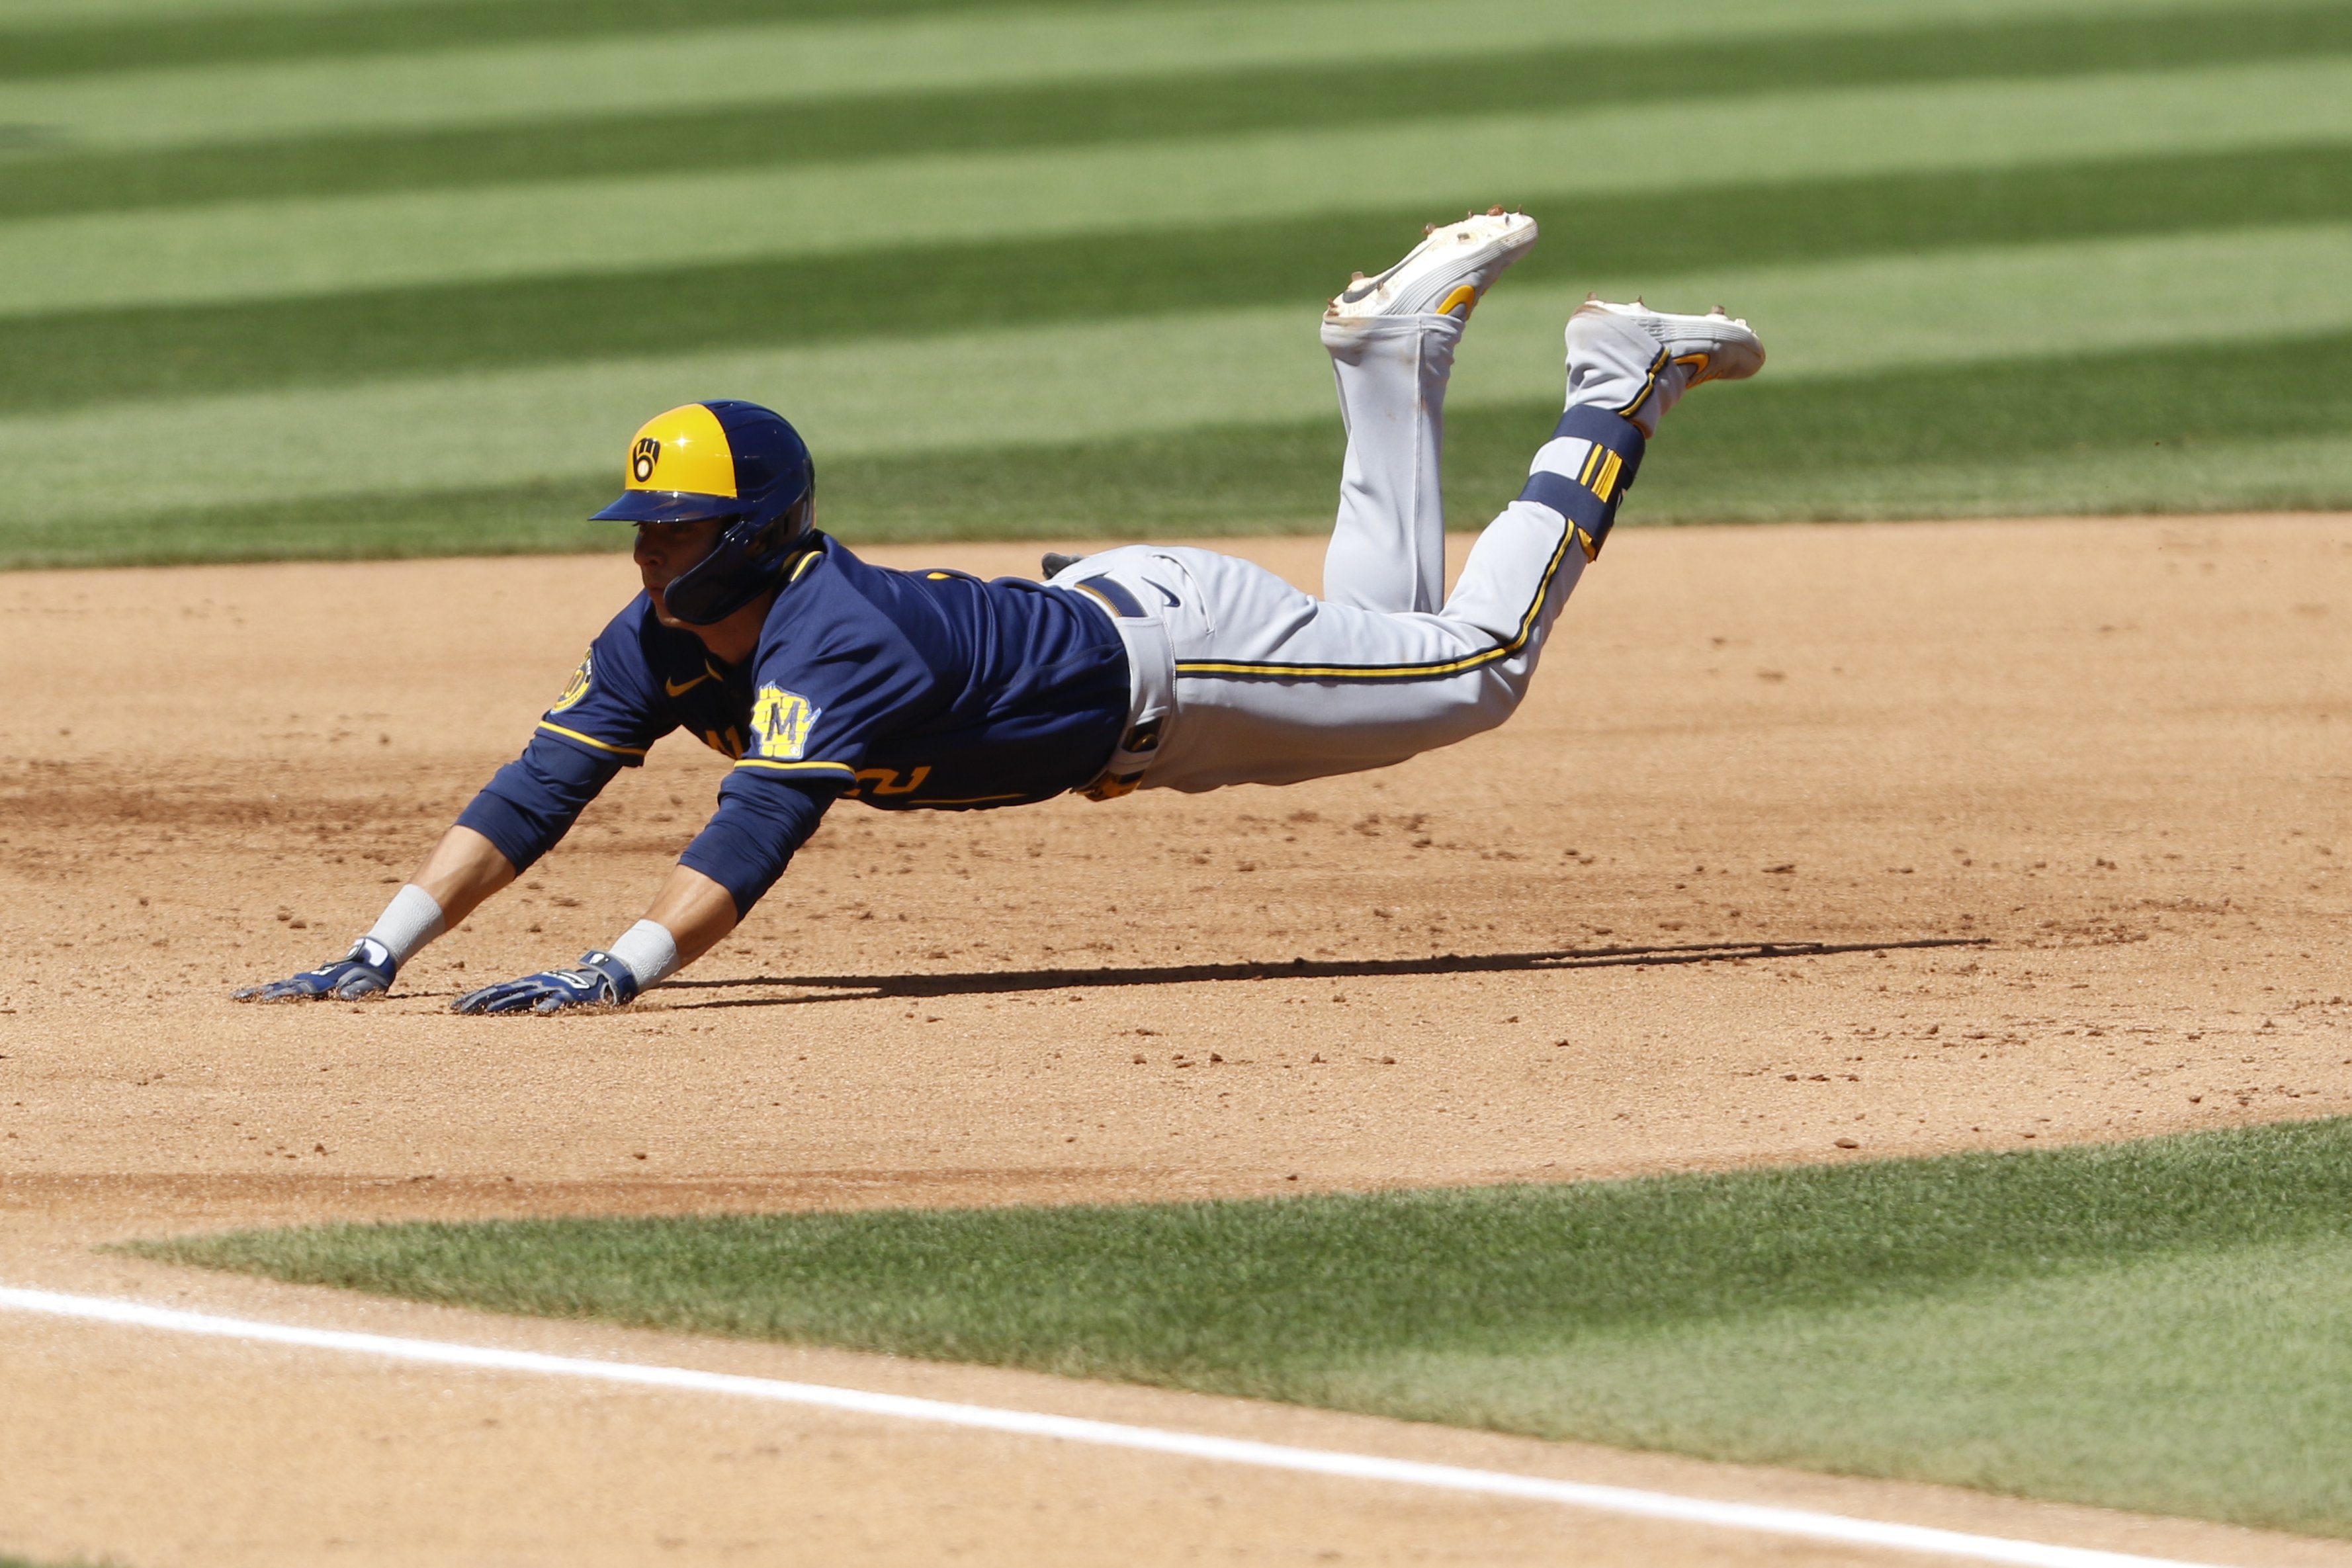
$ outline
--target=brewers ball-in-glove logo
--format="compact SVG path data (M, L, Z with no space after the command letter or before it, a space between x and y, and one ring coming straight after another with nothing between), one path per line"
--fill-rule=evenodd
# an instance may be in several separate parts
M758 756L775 761L799 761L804 757L810 731L821 710L802 696L773 685L760 688L751 721Z
M631 472L635 481L643 485L650 480L658 460L661 446L659 441L651 437L642 437L635 445L632 455Z
M574 706L588 694L593 679L592 657L584 654L583 659L550 712L562 712Z

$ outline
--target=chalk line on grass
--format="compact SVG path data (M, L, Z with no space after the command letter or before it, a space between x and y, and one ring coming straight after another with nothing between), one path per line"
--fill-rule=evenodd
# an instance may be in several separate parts
M373 1356L387 1360L709 1394L1288 1471L1553 1503L1612 1514L2033 1568L2220 1568L2215 1565L1984 1535L1766 1505L1740 1503L1369 1455L1305 1447L805 1383L225 1317L119 1300L0 1286L0 1310L222 1339Z

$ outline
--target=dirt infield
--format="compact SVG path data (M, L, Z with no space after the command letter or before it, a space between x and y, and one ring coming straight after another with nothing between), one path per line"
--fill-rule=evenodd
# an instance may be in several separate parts
M2352 1562L2352 1551L1903 1488L1791 1478L1028 1377L431 1313L93 1257L93 1240L274 1219L1173 1196L1595 1174L2107 1138L2352 1110L2345 861L2352 857L2352 516L1627 531L1580 590L1527 708L1505 731L1385 773L1300 786L935 816L837 808L765 907L695 971L625 1014L551 1020L456 1019L456 990L570 958L622 930L707 811L720 762L679 738L617 785L547 863L417 962L390 1002L320 1008L238 1008L226 992L339 952L555 692L631 579L610 557L0 576L0 1280L849 1381L1622 1479L2247 1562ZM289 1352L151 1346L120 1331L0 1322L0 1550L163 1563L1244 1560L1824 1562L1824 1552L1446 1500L1366 1500L1340 1485L662 1400L332 1366ZM1034 548L956 546L875 555L995 573L1034 570ZM1319 550L1272 540L1242 550L1312 584Z

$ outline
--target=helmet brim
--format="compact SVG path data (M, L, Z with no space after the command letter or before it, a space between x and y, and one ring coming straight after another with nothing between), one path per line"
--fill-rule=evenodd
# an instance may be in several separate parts
M741 516L745 506L741 499L698 492L631 489L592 517L589 521L618 521L635 523L678 523Z

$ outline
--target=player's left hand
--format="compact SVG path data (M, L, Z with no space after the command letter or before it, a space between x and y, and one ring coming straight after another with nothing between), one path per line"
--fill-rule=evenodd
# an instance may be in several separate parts
M451 1008L462 1014L498 1014L525 1011L549 1015L571 1007L623 1005L636 997L640 987L635 973L620 961L603 952L584 953L577 969L548 971L482 987L457 998Z

